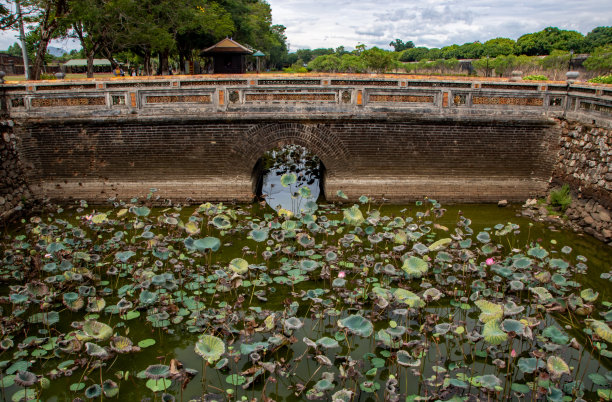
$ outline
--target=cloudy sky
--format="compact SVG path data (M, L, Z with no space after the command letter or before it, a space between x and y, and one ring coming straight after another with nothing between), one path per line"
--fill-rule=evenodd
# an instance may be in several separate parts
M534 0L530 1L462 0L267 0L272 7L273 23L287 26L286 34L292 51L302 48L335 48L341 45L351 49L360 42L369 47L375 46L389 48L389 42L397 38L407 41L412 40L417 46L438 47L500 37L516 39L523 34L538 31L548 26L554 26L564 29L575 30L585 34L597 26L612 26L612 0Z
M342 45L351 50L361 42L368 47L377 46L388 49L391 41L397 38L407 41L411 40L418 46L439 47L455 43L461 44L478 40L483 41L497 37L508 37L514 39L525 33L535 32L549 26L578 31L585 34L597 26L612 26L612 0L518 0L510 1L488 0L275 0L267 0L272 7L273 23L287 26L286 34L292 51L302 48L335 48ZM5 49L16 41L16 32L0 32L0 49ZM64 40L52 42L52 46L68 49L79 48L78 44Z

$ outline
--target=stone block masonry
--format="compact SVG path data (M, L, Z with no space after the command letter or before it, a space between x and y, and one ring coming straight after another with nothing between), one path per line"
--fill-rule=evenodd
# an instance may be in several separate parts
M32 195L27 184L24 166L21 162L17 144L19 140L13 133L13 122L10 120L0 120L0 163L1 167L0 174L0 223L7 218L32 199Z
M575 121L559 120L561 131L559 156L553 174L554 184L559 185L566 183L570 185L574 194L574 200L566 212L567 217L582 227L584 231L606 242L612 242L612 129L603 128Z
M253 120L219 121L190 119L184 120L81 122L22 122L16 129L21 139L21 155L29 164L28 177L36 197L48 197L55 200L78 199L101 202L113 197L125 199L145 195L154 187L160 197L177 201L194 200L251 201L254 196L253 170L258 159L268 150L288 144L303 145L320 157L326 169L325 190L328 199L335 200L337 190L342 190L352 199L364 194L379 200L384 198L397 203L430 197L446 202L496 202L502 198L518 201L545 193L556 153L557 134L551 122L517 121L501 123L496 121L474 122L458 120L434 121L411 118L391 121L387 119L359 120Z

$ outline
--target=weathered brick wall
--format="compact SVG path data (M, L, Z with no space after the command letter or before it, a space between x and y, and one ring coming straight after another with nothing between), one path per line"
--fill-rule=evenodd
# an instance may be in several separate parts
M273 147L290 143L302 145L316 153L325 165L327 173L325 192L331 200L340 188L351 198L366 194L379 199L383 196L396 203L428 196L444 201L497 201L502 198L518 201L545 193L558 150L558 133L553 125L545 120L504 120L498 116L493 120L448 119L436 122L423 119L335 120L307 120L281 121L272 117L268 120L215 120L152 121L108 120L102 122L36 123L26 119L16 129L22 141L20 154L29 164L28 174L37 197L47 196L54 199L79 198L101 201L111 197L127 198L144 195L153 187L162 198L204 200L250 200L253 196L253 169L258 158Z
M560 120L561 132L559 157L553 175L554 183L559 185L565 183L569 183L575 196L573 202L566 212L567 216L584 228L586 232L608 242L612 241L612 130L573 121Z
M0 222L13 213L17 209L24 206L32 198L26 181L23 166L21 163L17 147L18 138L13 134L13 122L3 118L0 122L0 163L1 167L0 174Z

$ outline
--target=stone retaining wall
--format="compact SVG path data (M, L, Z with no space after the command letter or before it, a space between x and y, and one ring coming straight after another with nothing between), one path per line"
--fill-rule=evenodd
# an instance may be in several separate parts
M569 219L581 227L586 232L604 241L612 243L612 129L601 128L583 123L561 120L559 122L561 129L560 148L559 155L553 175L553 185L570 184L574 196L573 202L566 212Z
M0 173L0 222L7 218L13 213L24 206L24 201L30 200L32 196L28 187L26 180L26 175L17 150L17 143L18 139L13 132L13 122L9 120L0 120L0 164L1 168Z

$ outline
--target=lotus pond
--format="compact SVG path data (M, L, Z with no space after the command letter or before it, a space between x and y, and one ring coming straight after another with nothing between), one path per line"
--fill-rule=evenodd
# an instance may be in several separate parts
M432 199L407 206L379 206L362 196L358 203L332 204L304 202L298 215L282 209L277 212L259 204L150 207L149 200L110 201L108 207L89 207L86 202L49 208L3 231L1 245L1 292L0 389L3 400L39 400L60 401L77 399L156 400L394 400L610 400L612 390L612 279L610 247L588 237L557 231L515 216L516 209L485 205L442 206ZM283 185L291 186L294 179L285 177Z

